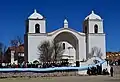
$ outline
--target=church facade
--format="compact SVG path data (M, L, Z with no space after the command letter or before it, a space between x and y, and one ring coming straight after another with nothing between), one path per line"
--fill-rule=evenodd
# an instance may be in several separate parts
M28 17L26 24L26 30L24 38L25 38L25 42L24 47L25 45L25 51L26 59L28 62L32 62L36 60L38 60L39 57L38 52L39 54L38 47L43 41L48 40L57 40L58 42L62 42L65 47L65 52L63 54L63 59L67 59L70 61L68 62L75 63L77 61L83 61L89 59L91 54L95 55L93 56L97 55L97 52L101 52L101 58L104 59L106 58L106 47L105 38L105 34L103 30L103 19L92 11L83 21L83 32L79 32L73 29L69 28L69 23L66 18L63 22L64 23L62 28L60 28L57 30L47 33L46 30L46 19L40 14L35 10L34 9L34 13ZM94 51L94 53L93 54L93 49L99 49L99 51Z

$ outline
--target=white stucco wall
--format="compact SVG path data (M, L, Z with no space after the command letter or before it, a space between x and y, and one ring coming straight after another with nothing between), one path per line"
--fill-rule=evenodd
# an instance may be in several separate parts
M67 42L62 41L64 42L61 43L65 43L65 50L63 54L63 58L62 56L63 59L69 59L67 60L71 63L75 63L76 61L76 51L72 45Z
M46 33L46 25L45 20L29 20L29 33L35 33L35 25L38 24L40 25L40 33Z
M74 48L76 52L75 55L75 61L81 61L86 60L86 51L87 53L86 48L87 48L86 45L86 37L85 33L82 33L69 28L68 27L68 21L67 24L67 28L65 28L66 24L64 21L64 27L49 33L46 33L46 21L44 19L40 19L30 20L28 18L28 28L29 26L28 33L26 39L27 39L25 43L29 44L25 46L28 46L26 47L25 47L28 52L28 61L32 61L36 59L38 59L38 55L36 54L38 54L37 49L38 45L40 45L41 41L48 40L52 40L56 38L57 37L59 37L60 42L61 41L65 41L72 45ZM90 34L87 35L89 36L88 43L89 54L91 52L91 48L96 47L101 48L101 50L103 54L103 58L107 57L106 56L106 48L105 39L105 35L103 31L103 20L101 19L97 20L99 19L92 19L97 17L95 16L97 15L93 15L96 17L91 16L94 18L89 19L84 21L83 27L86 27L86 25ZM35 33L35 25L38 24L40 25L40 33ZM98 26L98 32L96 35L94 32L94 27L96 23ZM65 53L63 54L68 54L68 50L66 49ZM69 51L69 53L74 54L74 49L72 52L72 49L70 53Z
M40 42L46 40L53 40L56 36L57 38L59 34L66 33L63 37L63 34L61 38L60 36L61 41L62 39L64 40L71 41L72 44L71 45L73 44L74 45L76 50L76 54L77 54L79 55L75 55L75 59L76 57L75 61L81 61L86 60L86 41L85 34L80 32L75 31L69 28L62 28L60 29L59 29L55 31L48 33L44 34L46 33L41 34L41 33L36 34L34 33L30 34L32 33L28 33L28 61L32 61L36 59L38 59L39 55L36 54L38 54L37 50L37 46L40 45ZM88 45L89 43L89 53L91 53L91 49L94 47L102 48L101 49L101 50L103 54L103 58L107 57L106 56L106 49L105 38L105 34L101 33L96 34L92 33L90 33L88 39L89 37ZM68 52L66 49L65 53L67 54ZM100 29L101 31L98 32L102 32L102 30ZM92 23L91 25L93 25ZM66 35L67 34L69 35Z
M75 61L83 61L81 60L86 59L86 46L85 39L85 35L80 33L75 32L69 29L62 29L60 30L56 31L58 32L54 31L53 33L43 34L37 33L39 34L28 34L28 47L27 45L28 51L28 60L29 62L33 62L33 61L38 59L39 57L37 50L39 50L37 48L39 44L40 46L41 41L48 40L52 40L59 34L63 32L67 32L68 34L71 33L72 33L72 36L76 37L77 41L78 39L78 43L75 44L76 40L75 42L71 42L77 46L79 47L76 47L75 59L76 57ZM62 38L60 39L65 38L67 37L68 40L73 41L75 41L71 39L73 38L70 39L70 36L66 37L68 36L64 37L60 37ZM71 52L73 51L70 52L72 55L74 52L75 51ZM78 58L76 54L76 53L78 53ZM67 49L65 52L67 52L68 53Z
M38 51L38 47L42 41L43 43L43 41L48 39L47 38L45 35L37 34L29 34L28 37L28 60L29 62L33 62L34 60L38 60L39 56L38 53L39 55Z
M83 59L86 60L86 47L85 36L83 37L79 37L79 45L78 43L79 47L79 61L83 61Z
M98 25L98 33L103 33L103 21L101 20L88 20L89 22L88 23L89 29L89 33L94 33L94 28L95 24Z
M72 29L68 28L63 28L59 29L51 33L48 34L53 36L51 37L54 38L61 33L62 33L66 32L72 34L70 35L76 38L73 38L78 40L78 43L72 41L74 40L69 38L71 38L70 36L66 36L62 38L66 38L74 44L77 44L75 45L76 47L76 53L80 54L78 55L76 55L76 61L83 61L81 60L86 59L86 47L85 38L85 34L80 32L78 32ZM77 56L78 56L78 57L77 58Z
M15 51L11 51L11 64L15 63L14 62L14 57Z
M102 48L101 49L101 51L103 54L102 58L105 59L106 57L106 46L105 42L106 44L105 39L105 34L89 34L89 53L91 53L91 49L94 47Z

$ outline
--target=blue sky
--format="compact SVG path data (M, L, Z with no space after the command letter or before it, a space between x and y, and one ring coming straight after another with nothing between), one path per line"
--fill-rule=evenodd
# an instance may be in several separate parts
M78 31L82 31L82 24L85 17L90 14L92 10L94 10L96 14L100 15L104 20L104 31L106 34L106 43L107 51L120 51L120 36L119 38L120 32L120 1L118 0L18 0L0 0L0 36L0 42L2 42L6 45L8 46L10 44L10 40L17 36L17 35L20 36L24 37L25 29L25 21L30 14L32 14L34 9L37 9L38 11L39 12L46 17L47 23L47 32L49 32L57 29L63 26L63 21L65 17L67 18L69 22L69 26L74 29Z

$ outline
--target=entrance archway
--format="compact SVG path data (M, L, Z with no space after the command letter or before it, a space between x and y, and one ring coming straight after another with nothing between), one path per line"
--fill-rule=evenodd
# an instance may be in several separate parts
M75 54L76 58L75 56L77 62L79 59L79 43L78 39L73 33L69 32L61 32L55 36L54 40L58 42L63 42L63 41L67 42L73 46L76 51L76 56Z

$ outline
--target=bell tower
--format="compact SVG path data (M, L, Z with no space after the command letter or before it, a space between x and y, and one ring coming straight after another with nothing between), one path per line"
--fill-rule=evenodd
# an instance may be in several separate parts
M95 11L92 11L90 15L89 15L84 19L83 26L83 32L85 33L86 37L86 59L90 58L89 57L89 53L90 55L92 51L91 49L95 47L96 47L101 50L102 54L103 52L103 57L101 58L105 58L106 56L106 50L105 46L106 48L105 41L105 33L103 31L103 19L98 15L93 12Z
M87 33L104 33L103 30L103 19L101 19L101 17L95 14L93 10L91 13L91 14L86 17L83 24L83 32L85 33L89 32Z
M44 17L35 10L37 9L35 9L33 14L30 15L27 20L26 25L26 33L46 33L46 22Z
M24 51L25 55L24 59L26 62L30 61L28 62L32 61L31 62L35 59L39 60L38 59L38 55L35 54L39 53L37 51L37 46L41 43L39 42L45 38L42 38L47 36L45 36L46 30L46 21L44 17L40 14L38 13L36 9L35 9L33 13L27 18L26 23L26 31L24 37L24 43L25 53Z

